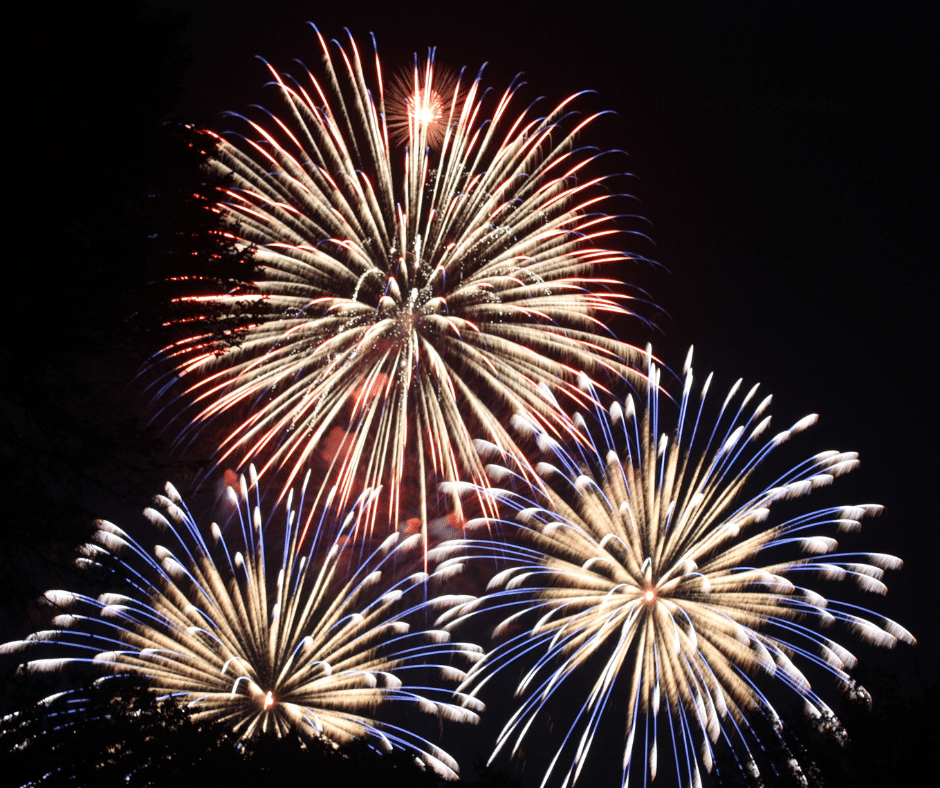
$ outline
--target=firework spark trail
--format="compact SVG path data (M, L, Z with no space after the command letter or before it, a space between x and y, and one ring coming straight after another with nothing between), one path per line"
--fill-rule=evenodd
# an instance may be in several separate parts
M552 707L553 694L575 675L591 685L542 781L559 780L563 752L572 758L561 784L575 783L597 735L621 717L624 725L623 783L656 777L661 743L670 736L675 767L688 785L700 785L700 764L712 770L714 744L720 736L745 755L745 768L753 768L754 732L748 727L749 716L762 715L778 728L781 720L759 686L761 677L772 676L797 693L813 716L833 713L812 688L800 665L828 670L844 687L853 685L848 673L857 660L846 648L818 631L838 622L868 642L888 647L915 639L902 627L866 609L829 600L797 581L853 579L862 590L884 594L883 570L901 568L900 559L880 553L842 553L830 532L857 531L862 517L878 513L882 507L867 504L818 510L768 525L776 501L799 497L857 466L857 454L828 451L815 455L753 494L751 477L769 453L816 420L810 415L767 441L769 397L758 401L756 386L740 397L740 380L726 397L713 427L703 415L710 376L695 398L690 351L677 428L660 433L658 369L652 363L646 412L638 417L631 397L623 408L616 402L592 430L580 419L584 440L571 452L527 417L520 420L552 458L538 466L552 484L545 494L489 490L515 517L506 545L465 539L433 550L430 557L446 568L466 560L466 554L509 561L509 567L493 577L487 596L446 613L437 623L449 629L490 608L505 611L495 635L512 635L473 668L460 690L476 693L508 664L527 666L516 691L521 703L499 737L493 756L510 745L516 754L536 720ZM507 468L492 467L494 482L505 484ZM614 714L612 696L626 705Z
M266 732L280 737L294 731L340 745L364 738L381 749L404 747L445 777L455 777L457 763L442 749L386 719L399 703L451 720L476 723L482 703L465 708L453 704L446 684L465 675L451 664L456 660L476 661L482 650L468 643L451 643L446 631L410 631L409 618L415 611L460 601L446 596L423 602L430 580L423 571L400 578L401 566L418 560L418 537L391 535L371 557L354 561L347 577L349 536L369 502L359 501L323 559L298 549L300 511L287 502L287 525L279 557L265 539L259 499L253 507L247 482L242 476L239 495L229 488L241 521L240 548L233 552L217 525L212 526L213 545L207 543L172 485L144 514L172 540L154 547L153 557L118 526L102 520L94 537L81 551L80 566L114 571L123 588L96 598L66 591L47 591L45 600L63 611L53 619L55 628L0 646L0 653L19 653L55 643L60 656L35 659L21 666L24 672L56 671L71 663L91 663L107 672L141 675L159 693L178 697L195 718L224 722L243 738ZM416 686L406 678L422 679L435 670L443 681L439 687Z
M237 416L239 422L222 436L216 462L241 467L257 461L262 476L284 468L287 489L311 464L329 466L329 477L338 484L340 509L366 487L386 489L385 513L393 526L411 513L425 526L434 514L437 483L467 479L485 487L486 475L471 438L486 438L525 466L525 460L500 418L522 411L555 435L572 429L544 392L547 385L559 399L584 403L576 375L636 377L634 348L611 337L603 321L631 313L619 282L599 277L597 267L629 258L607 246L618 228L602 208L609 199L600 180L583 175L598 153L576 148L576 136L598 116L573 121L575 95L539 117L528 108L512 115L518 84L510 85L487 116L480 78L440 76L431 56L386 95L379 58L371 77L353 39L335 57L319 32L325 78L292 79L269 69L288 113L282 118L270 113L268 126L248 121L253 138L219 139L212 168L232 183L217 206L238 246L253 249L259 276L245 291L183 299L213 315L220 311L246 321L226 348L204 333L168 346L159 357L179 383L156 385L175 394L165 406L184 424L183 439L199 434L221 417ZM456 498L436 507L438 512L461 506ZM401 174L394 165L398 154L405 160Z

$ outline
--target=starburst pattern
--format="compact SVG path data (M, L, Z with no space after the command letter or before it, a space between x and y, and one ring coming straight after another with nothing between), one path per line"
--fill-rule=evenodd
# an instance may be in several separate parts
M408 145L412 139L416 140L423 135L428 146L438 151L444 142L449 127L449 106L460 107L465 100L460 91L460 83L457 77L448 70L435 65L432 51L431 55L422 65L416 61L414 68L402 72L393 78L388 94L386 121L391 141L400 145Z
M575 95L543 114L515 108L517 83L498 97L487 97L479 79L440 77L432 57L386 98L381 62L367 69L353 40L336 55L318 32L325 77L294 80L270 69L287 114L269 116L269 126L250 122L251 138L219 139L211 167L230 182L217 206L238 246L253 249L258 276L248 287L219 296L191 296L184 301L239 326L231 343L219 344L216 334L193 335L165 349L159 359L171 365L170 401L187 438L220 424L218 462L238 466L257 461L261 476L284 470L287 489L311 464L339 486L338 506L355 499L364 487L385 489L376 506L392 526L411 516L422 524L461 505L457 499L437 500L438 483L468 478L483 486L487 477L471 440L483 436L526 463L504 423L514 412L524 412L553 434L571 428L544 392L582 403L576 375L635 377L632 347L611 337L604 321L631 312L620 283L599 276L599 266L629 259L608 244L619 231L603 209L610 199L604 177L591 176L598 153L576 147L576 138L597 116L574 118ZM406 140L402 149L393 145L396 133Z
M914 640L901 626L855 605L830 601L803 581L853 579L862 590L884 594L883 571L902 566L896 557L878 553L841 552L832 533L858 531L862 517L879 512L875 504L827 508L786 519L773 517L783 500L801 497L857 466L857 454L826 451L809 458L765 487L751 480L772 451L816 420L812 415L767 440L769 397L758 401L756 386L740 397L740 380L725 399L713 428L704 412L711 376L695 395L690 352L677 428L660 431L659 372L650 364L650 386L645 412L638 416L631 397L623 408L617 403L591 427L581 418L582 441L568 450L527 417L520 420L552 458L539 466L549 484L536 500L508 489L493 492L516 517L506 543L463 541L432 551L443 567L466 560L465 551L511 563L492 579L490 595L447 614L439 621L452 627L483 609L509 610L495 634L510 637L478 663L461 689L477 692L508 664L527 665L517 689L520 705L500 735L495 753L512 744L517 753L541 714L551 714L556 726L567 710L576 709L542 781L576 782L597 736L610 737L609 725L624 729L623 784L655 778L665 749L670 771L686 784L700 785L700 764L711 770L714 743L724 737L752 768L754 736L747 723L757 713L779 727L780 721L760 679L772 677L799 695L811 715L832 714L803 671L824 669L847 687L856 657L820 629L841 624L871 643L886 646ZM490 472L504 482L513 475L501 465Z
M298 513L287 502L287 522L279 557L272 558L260 511L260 498L251 506L248 484L242 476L239 495L229 490L239 513L241 549L233 552L219 526L212 524L213 545L206 541L171 484L146 516L171 539L148 553L119 526L101 521L93 540L84 546L79 564L91 569L112 571L122 588L96 598L68 591L47 591L45 600L59 610L53 628L0 647L0 653L18 653L44 647L61 654L32 660L21 667L26 672L57 671L71 663L89 662L108 673L125 673L144 677L157 692L179 698L197 720L219 720L243 737L297 733L341 745L364 739L386 751L395 745L407 749L444 776L454 777L458 765L443 750L388 719L401 704L461 722L476 722L479 703L467 709L451 704L447 683L464 675L452 662L478 659L481 649L469 644L451 643L446 631L410 631L409 614L454 600L445 597L423 602L431 579L423 572L403 574L402 568L418 561L417 536L401 540L393 533L372 556L351 555L349 535L364 507L357 506L321 560L298 549ZM439 686L414 686L435 671L443 681Z

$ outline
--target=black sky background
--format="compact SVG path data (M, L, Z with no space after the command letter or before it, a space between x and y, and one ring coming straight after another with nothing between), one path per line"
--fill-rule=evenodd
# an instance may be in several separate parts
M576 91L593 90L583 106L615 112L595 123L584 142L627 152L605 160L605 167L632 174L615 182L637 198L626 206L646 221L626 220L625 229L643 231L652 241L624 235L622 248L655 261L627 266L619 274L647 290L655 306L641 310L661 331L633 324L616 327L628 342L653 342L655 353L678 370L689 344L694 343L697 372L715 371L722 390L740 376L774 394L774 422L781 429L809 411L821 413L820 423L787 449L794 460L827 448L860 451L862 467L834 485L836 503L881 502L888 511L863 529L863 548L893 553L905 559L905 570L888 577L889 595L869 604L912 630L920 644L891 654L861 653L901 675L907 691L917 691L916 672L936 680L940 667L936 557L940 544L933 501L936 490L934 368L937 333L936 300L936 142L928 116L936 103L925 21L902 9L852 4L723 5L596 2L361 2L153 0L149 6L189 15L182 35L190 61L175 118L221 131L239 126L225 111L245 112L251 103L276 105L258 54L287 71L296 57L315 70L320 58L310 20L328 37L344 39L347 26L365 52L373 32L387 73L436 46L438 63L475 72L485 61L484 83L500 90L520 71L528 84L523 95L555 102ZM19 32L35 42L35 63L12 73L47 105L67 94L120 107L122 98L109 81L79 86L69 82L69 62L59 63L40 26ZM27 186L24 212L53 217L81 192L70 173L85 154L69 147L69 116L62 116L41 170L45 182ZM29 259L17 266L50 273L69 262L59 249L43 249L41 231L33 229ZM18 133L30 135L30 118L12 107ZM46 182L49 161L56 163L62 182ZM103 497L98 515L120 520ZM115 54L127 45L115 27ZM98 49L72 57L108 58ZM4 200L16 202L16 184L10 184ZM62 262L41 268L42 254ZM107 40L97 28L88 40ZM121 134L111 125L100 134Z
M922 20L902 11L846 4L793 3L785 6L578 2L481 2L318 3L284 0L263 3L179 0L168 7L191 15L184 37L192 57L180 116L220 130L238 127L224 112L249 113L248 105L275 103L260 56L283 71L297 58L316 69L319 59L312 21L326 37L345 40L347 27L366 54L372 32L387 73L436 47L438 63L475 72L485 61L484 83L501 90L517 73L524 73L526 97L558 101L574 91L593 90L584 106L616 113L595 123L585 142L629 154L609 157L604 166L633 175L616 183L639 200L628 207L649 222L625 221L625 229L646 232L654 245L625 235L622 248L656 261L623 268L622 276L646 289L657 308L643 310L662 331L627 325L621 337L642 346L651 339L658 355L678 370L691 343L700 374L714 369L724 387L741 377L775 394L775 421L780 428L808 412L820 412L820 423L790 449L792 458L825 448L860 451L863 466L834 487L839 502L880 501L887 514L866 526L865 548L895 552L907 562L903 572L888 579L890 594L872 605L913 629L920 642L915 652L889 656L893 668L913 672L915 658L935 677L938 649L935 559L939 542L931 502L936 474L931 376L936 330L936 239L927 229L935 219L936 154L927 115L933 103Z

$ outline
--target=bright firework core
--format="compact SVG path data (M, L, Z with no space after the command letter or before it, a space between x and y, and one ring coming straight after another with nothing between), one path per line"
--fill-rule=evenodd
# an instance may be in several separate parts
M423 91L419 90L405 100L409 116L420 124L428 125L440 120L443 115L443 100L438 92L431 90Z
M656 598L656 592L652 589L647 589L643 595L644 600L648 603L652 603Z
M427 145L435 149L440 148L448 129L453 128L458 121L467 89L461 91L461 80L450 71L435 66L432 58L422 64L407 68L393 78L389 88L386 108L389 131L394 143L402 145Z

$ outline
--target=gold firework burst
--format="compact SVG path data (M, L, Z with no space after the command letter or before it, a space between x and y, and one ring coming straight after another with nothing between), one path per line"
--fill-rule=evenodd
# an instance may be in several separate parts
M47 591L46 600L60 610L50 629L0 647L0 653L18 653L42 647L65 654L27 661L22 668L26 672L56 671L74 662L90 662L107 673L140 675L157 693L178 698L196 720L222 721L241 737L296 734L323 739L338 746L363 739L382 749L404 747L444 776L454 777L458 766L446 752L393 722L396 703L461 722L476 722L480 704L471 712L451 703L447 682L461 678L453 659L478 659L479 647L454 642L442 631L413 631L403 608L412 597L411 610L448 603L447 598L423 602L430 579L422 572L395 577L409 550L416 561L418 536L402 540L395 533L371 556L345 561L352 544L347 537L361 511L352 511L331 548L321 558L298 549L298 514L287 505L287 524L280 556L272 558L259 505L249 503L249 487L242 477L240 494L231 493L241 521L240 549L231 552L219 527L213 524L214 545L207 542L171 485L146 516L171 538L148 553L123 530L110 522L100 522L93 540L83 548L79 564L111 570L122 587L97 599L67 591ZM409 680L437 671L441 687L415 685Z
M160 358L171 366L168 409L176 413L186 439L219 424L217 462L240 468L256 461L262 476L283 471L286 489L312 465L339 488L340 509L366 488L384 489L366 529L417 517L427 540L427 523L437 515L461 510L458 499L437 500L438 483L467 479L485 485L486 474L472 441L488 439L524 464L524 457L503 423L514 412L525 412L555 434L572 430L552 398L582 402L577 375L635 377L632 347L611 337L604 320L631 312L620 284L599 274L602 266L630 258L610 245L618 230L604 211L606 178L585 175L597 154L576 147L576 138L597 116L571 121L575 95L541 115L514 109L516 87L506 89L489 112L480 80L444 77L431 61L418 67L387 106L379 57L370 75L353 40L335 58L321 36L325 78L295 80L270 70L287 113L250 126L253 138L219 139L212 167L231 182L217 205L238 245L252 249L259 276L248 289L219 296L183 299L208 315L231 316L237 341L222 347L211 334L194 335L166 349ZM408 135L400 170L388 138L397 130Z
M567 449L528 417L520 419L552 457L539 467L552 485L536 495L493 489L491 493L515 514L517 528L506 536L508 544L464 541L431 552L445 567L460 562L467 551L509 562L509 567L492 578L489 595L444 616L450 627L487 608L519 609L504 619L495 634L512 635L476 665L461 689L477 691L509 663L529 666L516 690L521 703L497 741L496 753L512 742L515 753L541 714L572 718L568 732L546 772L543 785L553 779L565 753L572 759L560 783L576 782L595 740L612 726L624 731L623 780L644 783L658 774L662 739L675 751L675 767L685 784L700 785L699 763L711 770L714 742L721 736L737 747L755 746L748 722L758 713L779 727L779 716L760 688L760 679L771 677L797 694L812 715L832 714L803 671L822 668L846 686L856 658L845 647L818 631L839 623L874 645L915 642L904 628L865 609L825 598L800 579L853 580L864 591L884 593L883 570L900 568L901 560L882 553L842 553L831 533L858 531L861 518L881 511L877 505L834 507L784 519L773 519L780 500L801 497L857 466L857 454L828 451L814 455L766 487L752 481L768 454L816 420L812 415L767 440L769 396L758 401L756 386L740 398L740 380L728 394L713 427L703 414L710 377L696 397L689 366L676 429L660 431L659 372L651 363L647 408L638 417L632 398L591 427L581 419L582 440ZM498 481L510 477L499 465L490 471Z

